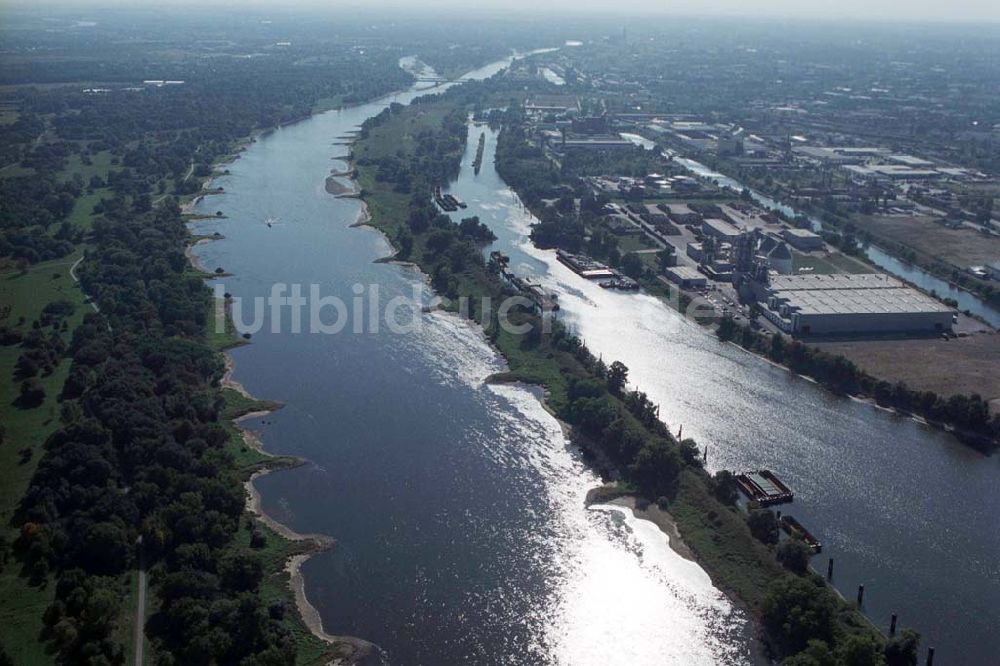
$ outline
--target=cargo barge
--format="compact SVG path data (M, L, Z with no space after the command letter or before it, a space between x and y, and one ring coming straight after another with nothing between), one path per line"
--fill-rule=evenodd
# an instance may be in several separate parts
M736 482L741 491L751 500L765 506L789 502L793 501L793 492L784 484L769 470L760 470L756 472L747 472L736 475Z
M490 253L490 262L500 274L520 295L524 296L533 302L540 313L559 311L558 294L546 291L541 285L532 283L525 278L518 276L509 269L509 257L497 251Z
M480 173L484 151L485 143L485 132L480 134L476 155L473 162L474 174L477 175Z
M626 291L638 291L640 286L638 282L626 276L619 275L612 279L599 282L599 284L602 288Z
M779 522L781 527L790 537L801 539L810 549L815 554L822 552L822 543L812 535L801 523L791 516L781 516Z
M453 212L461 208L466 208L468 204L449 193L443 194L440 187L436 187L434 191L434 200L439 207L446 212Z
M591 258L584 255L576 255L560 249L557 252L557 259L576 273L584 278L593 279L613 279L618 277L617 272L605 265Z

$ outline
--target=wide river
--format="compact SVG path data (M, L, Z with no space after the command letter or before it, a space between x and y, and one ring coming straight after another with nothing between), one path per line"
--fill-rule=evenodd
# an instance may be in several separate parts
M259 429L269 452L305 456L310 465L259 479L265 511L299 531L331 534L338 547L305 563L306 590L330 633L353 634L376 643L388 663L735 664L750 662L749 624L696 565L676 555L658 529L610 507L583 508L584 495L599 480L579 459L532 389L484 384L484 379L504 366L476 329L445 314L424 315L418 330L403 334L348 328L336 335L292 333L284 319L273 333L268 310L252 345L234 350L237 377L254 395L282 401L287 408L248 425ZM793 486L797 500L788 508L825 543L816 567L825 570L826 555L836 558L835 583L849 596L864 582L867 612L882 626L897 611L903 624L921 630L943 664L988 664L1000 651L996 628L1000 606L999 465L945 436L861 403L835 398L810 383L716 340L650 296L611 293L581 279L526 241L532 220L492 168L496 136L488 130L483 169L476 177L471 167L480 128L470 126L470 140L455 191L500 237L492 248L511 254L516 271L531 273L561 295L562 315L597 353L627 363L632 381L662 405L664 420L709 446L710 469L772 468ZM323 181L346 148L332 144L393 101L404 103L428 91L417 88L370 104L316 116L261 138L217 181L226 191L201 203L204 213L224 212L228 218L198 223L197 233L221 232L226 239L196 248L201 264L233 273L220 282L243 303L269 294L274 283L314 285L352 305L358 289L367 299L376 285L383 301L425 284L416 270L372 261L389 253L387 242L370 230L349 227L359 216L359 202L327 195ZM469 77L487 76L505 66L497 63Z
M355 334L353 323L338 335L292 333L288 316L274 334L270 311L262 311L264 326L251 345L234 350L235 376L252 394L284 402L285 409L247 424L259 430L269 452L307 457L310 465L258 479L264 510L298 531L327 533L337 539L336 549L310 559L303 567L308 598L318 608L328 633L357 635L378 645L383 660L393 664L750 664L750 621L717 590L701 567L677 555L657 527L610 507L584 508L585 492L599 483L564 437L558 423L542 408L537 391L523 387L486 385L484 379L505 367L479 330L448 314L425 315L420 330L398 335L385 326ZM356 199L336 199L324 190L324 179L347 148L333 143L391 102L407 103L427 88L420 87L365 105L319 115L260 138L217 181L226 191L201 203L203 213L225 212L226 219L197 223L197 233L222 232L226 239L196 247L202 265L234 274L219 282L245 305L241 320L251 323L250 300L269 294L274 283L319 285L323 296L337 295L352 306L355 285L363 285L366 300L376 286L384 302L424 286L423 277L413 269L373 261L391 252L383 237L368 229L351 228L361 210ZM469 76L486 77L507 64L501 62Z

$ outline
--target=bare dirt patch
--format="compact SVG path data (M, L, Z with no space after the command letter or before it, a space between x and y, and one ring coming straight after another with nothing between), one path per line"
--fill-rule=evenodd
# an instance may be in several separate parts
M815 343L815 346L829 352L843 354L871 375L893 383L901 381L913 389L934 391L942 396L977 393L985 400L990 401L993 413L1000 412L1000 350L1000 333L982 333L946 341L940 338L924 339L842 341Z
M858 219L859 226L888 239L911 247L921 254L940 259L961 269L965 269L972 265L980 265L1000 259L1000 238L993 236L987 236L968 228L951 229L936 223L932 217L920 216L865 216Z

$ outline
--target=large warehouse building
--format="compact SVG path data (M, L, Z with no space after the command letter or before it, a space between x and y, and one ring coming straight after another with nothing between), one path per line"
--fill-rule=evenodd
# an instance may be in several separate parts
M809 275L771 275L768 285L760 285L758 297L767 307L763 309L765 316L786 332L801 334L829 334L907 332L939 333L950 330L953 316L951 308L885 274L813 274Z

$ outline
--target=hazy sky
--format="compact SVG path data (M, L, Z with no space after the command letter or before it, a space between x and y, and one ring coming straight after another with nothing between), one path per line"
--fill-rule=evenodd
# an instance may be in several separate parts
M968 22L1000 22L1000 0L778 0L543 0L421 0L417 2L404 2L400 0L365 0L361 2L338 0L166 0L172 5L272 8L276 10L295 8L348 8L355 11L371 11L386 8L405 8L411 12L432 9L447 9L458 12L467 12L472 6L479 10L507 10L514 13L612 14L623 17L629 14L682 14L708 16L774 16L811 19L843 19L911 22L915 21ZM85 9L106 6L164 8L162 0L0 0L0 6L29 7L61 6Z

